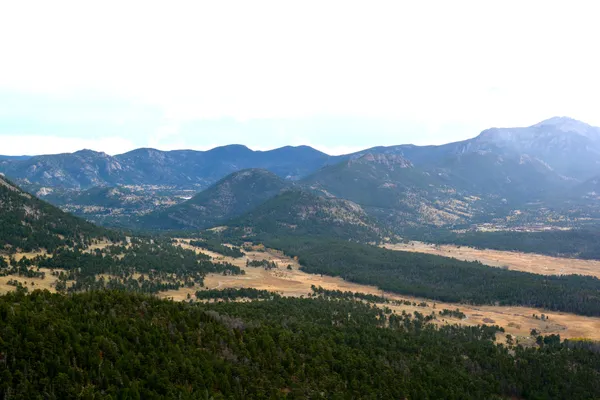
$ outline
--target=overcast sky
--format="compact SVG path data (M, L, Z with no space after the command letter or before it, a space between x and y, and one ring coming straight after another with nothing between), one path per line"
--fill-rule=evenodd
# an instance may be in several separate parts
M1 1L0 5L0 154L35 154L65 152L85 148L116 154L138 147L205 149L236 142L257 150L304 143L335 155L377 145L414 144L438 144L472 137L488 127L528 126L555 115L566 115L600 127L600 100L599 9L594 1L366 1L171 1Z

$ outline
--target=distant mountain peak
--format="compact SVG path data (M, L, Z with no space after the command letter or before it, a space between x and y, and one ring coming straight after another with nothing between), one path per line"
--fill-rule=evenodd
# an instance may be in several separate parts
M234 152L243 153L252 153L253 151L245 145L239 144L231 144L229 145L219 146L207 151L209 153Z
M511 128L492 128L484 130L473 141L467 141L467 145L472 147L473 142L478 142L481 144L492 144L503 146L511 146L521 152L539 152L549 146L557 146L561 151L565 150L573 144L581 142L580 138L586 138L595 142L600 142L600 128L592 126L588 124L569 117L561 116L557 116L545 120L529 127ZM463 148L463 150L469 150L469 148Z
M583 125L583 122L577 120L566 116L556 116L549 118L538 123L533 126L535 126L554 125L571 122L582 123Z
M370 153L367 153L356 159L351 159L348 163L348 165L357 164L376 164L385 165L390 167L411 168L414 166L410 161L403 157L397 154Z
M139 148L132 150L129 152L127 153L139 153L146 154L150 153L163 152L163 151L153 148L145 147L141 147L143 148Z
M73 153L74 155L85 156L94 156L109 157L109 155L108 154L104 152L100 152L89 149L82 149Z
M532 126L536 128L551 127L559 130L565 132L574 132L578 133L583 134L587 133L590 129L594 129L591 125L575 119L569 117L563 116L556 116L540 122Z

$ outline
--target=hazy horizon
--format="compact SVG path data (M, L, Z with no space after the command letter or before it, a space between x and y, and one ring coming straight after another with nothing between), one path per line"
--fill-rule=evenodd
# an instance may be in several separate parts
M322 150L307 144L298 144L294 145L286 144L271 148L254 148L243 143L231 143L205 148L198 149L190 148L182 148L164 149L153 147L144 146L132 148L122 152L112 154L101 150L97 150L84 147L68 152L30 154L0 154L4 156L30 156L45 155L68 154L80 151L90 150L96 152L105 153L114 156L127 153L135 150L144 149L151 149L161 151L209 151L217 148L231 146L242 146L254 151L266 152L288 147L309 147L327 154L331 156L336 156L345 155L369 149L374 147L387 146L416 145L414 146L434 146L447 144L457 142L455 141L451 142L430 144L399 143L390 145L378 145L367 147L348 149L350 151L330 152ZM459 141L471 139L479 134L463 139L457 140ZM521 127L489 127L492 128L523 128ZM539 123L556 117L551 117L545 120L536 122ZM571 119L570 117L562 116L556 116L558 117ZM338 147L338 150L345 149L342 147ZM536 124L532 124L526 127L528 127Z

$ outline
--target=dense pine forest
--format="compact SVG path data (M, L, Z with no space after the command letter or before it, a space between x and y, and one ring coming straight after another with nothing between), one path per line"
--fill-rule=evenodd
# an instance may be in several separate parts
M35 291L28 295L18 292L0 296L0 398L9 399L155 399L164 398L187 399L293 399L320 398L343 399L490 399L499 398L549 399L554 398L584 399L600 397L600 355L580 343L560 342L558 337L541 338L539 347L504 346L493 343L498 328L445 326L438 328L426 323L419 314L412 316L391 314L365 303L346 300L276 298L246 303L193 304L172 302L126 292L104 291L65 295Z
M469 262L433 255L387 250L374 246L352 242L319 238L272 238L264 238L269 246L282 250L292 257L298 257L303 270L310 273L338 276L353 282L375 285L384 290L442 301L479 304L522 305L587 315L600 315L600 280L594 277L573 275L561 276L546 276L485 266L478 262Z

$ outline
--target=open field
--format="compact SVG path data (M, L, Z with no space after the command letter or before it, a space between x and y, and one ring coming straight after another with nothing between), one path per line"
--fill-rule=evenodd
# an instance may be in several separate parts
M600 261L554 257L537 254L485 249L482 250L463 246L445 245L436 245L420 242L410 242L406 244L387 244L382 246L388 249L402 251L417 252L455 258L460 260L473 261L479 261L485 265L545 275L556 275L575 274L593 276L600 278Z
M39 250L41 251L29 252L18 252L13 255L13 256L16 261L20 261L21 259L25 257L29 259L34 258L38 256L46 256L48 255L46 251L44 250ZM6 260L9 257L5 257Z
M28 252L18 252L12 255L16 261L18 261L25 257L30 259L39 256L52 256L45 250L38 250L40 251ZM103 249L116 243L105 240L101 240L103 241L98 241L89 246L84 252L91 252L97 249ZM8 256L0 256L1 257L8 259Z
M45 268L41 268L40 271L45 273L45 278L26 277L14 275L0 276L0 294L3 294L9 291L16 290L15 286L9 285L6 283L11 280L15 280L26 286L31 291L38 289L42 290L46 289L52 292L56 292L55 285L59 277L51 275L51 270ZM54 270L59 272L58 270Z
M600 340L600 318L582 316L527 307L487 306L474 306L452 303L434 302L430 300L384 292L385 297L391 300L409 300L418 303L424 301L428 303L429 307L386 305L397 312L404 310L411 313L417 311L426 315L446 309L459 309L468 316L463 320L438 316L437 324L458 323L469 325L494 324L504 327L507 332L524 342L531 341L529 337L531 330L535 329L544 334L559 334L564 338L586 337L595 340ZM228 276L209 274L205 280L206 289L241 288L252 288L276 292L286 296L307 296L311 292L311 285L320 286L326 289L357 292L382 295L382 291L375 287L347 282L340 278L310 274L301 271L297 262L274 251L266 252L248 252L244 258L234 259L220 256L225 260L239 266L245 271L246 275ZM186 300L188 292L193 299L195 292L200 288L183 288L177 291L162 292L159 296L179 300ZM266 270L262 268L246 267L246 260L267 260L276 262L278 269ZM550 318L545 321L533 318L533 314L539 315L544 314ZM287 269L288 264L292 264L292 270ZM195 251L206 252L196 247Z
M240 259L236 259L229 257L224 256L221 254L204 249L200 249L195 246L189 245L190 239L179 239L179 246L183 247L183 248L195 251L198 253L202 253L208 255L214 259L214 261L225 261L231 263L235 265L240 265L239 262ZM242 264L245 265L245 259Z

